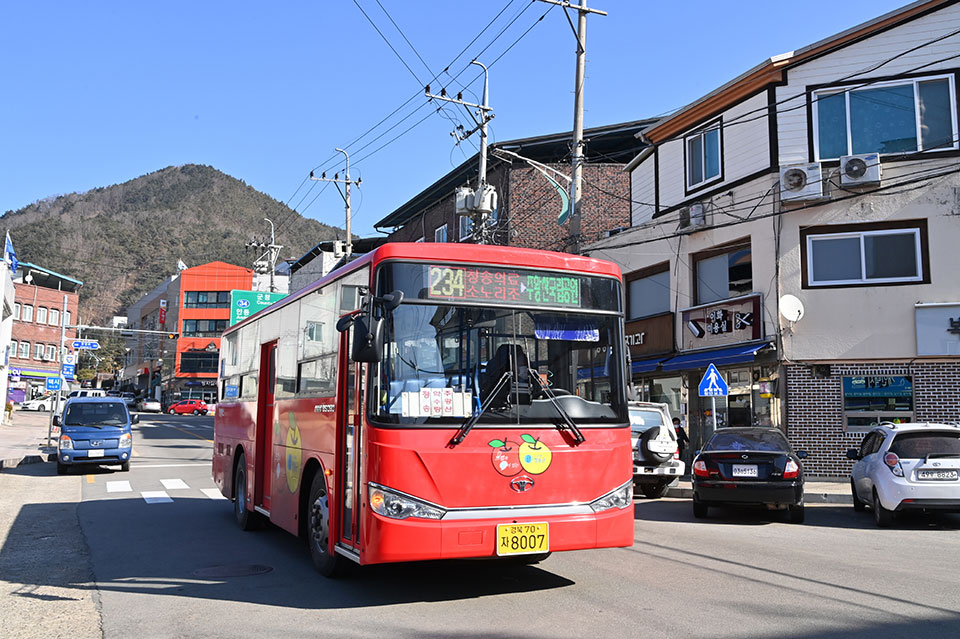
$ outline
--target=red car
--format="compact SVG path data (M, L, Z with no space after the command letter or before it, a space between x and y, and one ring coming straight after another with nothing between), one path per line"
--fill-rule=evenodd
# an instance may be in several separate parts
M191 413L195 415L206 415L208 412L208 406L204 401L195 399L187 399L176 402L168 407L167 414L184 414Z

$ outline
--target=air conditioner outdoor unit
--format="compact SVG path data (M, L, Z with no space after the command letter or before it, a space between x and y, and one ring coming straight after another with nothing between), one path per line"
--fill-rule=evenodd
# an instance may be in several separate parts
M881 178L881 166L879 154L875 153L841 156L840 161L841 182L842 186L860 186L880 183Z
M824 195L821 167L819 163L786 165L780 168L780 187L781 201L798 201L822 199Z

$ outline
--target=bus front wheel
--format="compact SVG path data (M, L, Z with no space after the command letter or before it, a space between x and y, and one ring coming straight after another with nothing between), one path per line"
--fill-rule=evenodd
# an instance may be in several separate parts
M312 560L317 570L326 577L335 577L342 576L347 568L345 559L332 551L330 541L330 526L329 503L324 476L322 472L317 472L313 479L310 490L309 502L308 541Z

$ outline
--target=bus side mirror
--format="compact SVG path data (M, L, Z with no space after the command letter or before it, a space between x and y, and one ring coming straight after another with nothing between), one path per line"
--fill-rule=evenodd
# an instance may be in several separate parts
M351 352L351 359L355 362L375 363L379 361L383 343L383 320L379 318L362 317L358 315L353 322L353 340Z

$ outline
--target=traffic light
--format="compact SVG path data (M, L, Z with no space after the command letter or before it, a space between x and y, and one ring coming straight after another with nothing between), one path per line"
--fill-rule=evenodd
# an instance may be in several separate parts
M176 333L169 333L167 338L173 340L178 338L180 334Z

